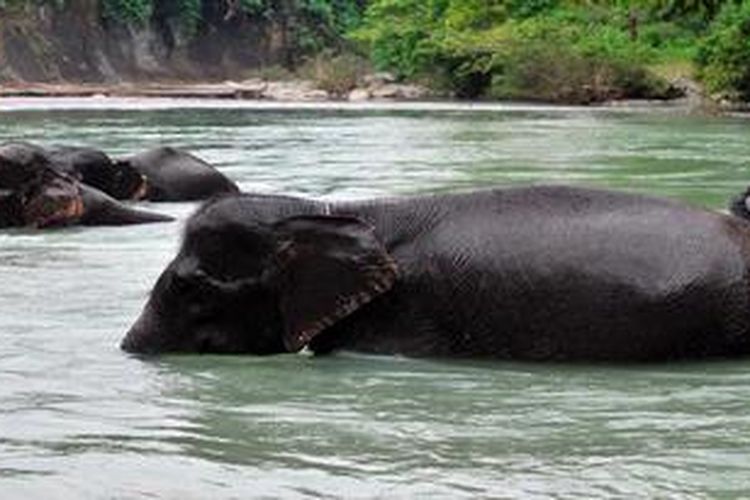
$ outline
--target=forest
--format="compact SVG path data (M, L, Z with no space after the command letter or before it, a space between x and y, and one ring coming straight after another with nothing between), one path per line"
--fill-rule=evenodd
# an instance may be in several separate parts
M281 27L286 47L279 69L293 72L317 57L329 65L328 78L346 82L356 78L362 67L391 73L399 80L424 84L440 94L463 98L539 100L550 102L587 103L626 98L670 98L680 93L679 81L699 82L709 96L728 101L750 101L750 0L343 0L34 0L34 6L44 2L52 9L63 9L75 2L95 11L100 22L133 26L153 24L173 27L177 41L195 39L223 24L238 26L272 22ZM22 12L31 0L0 0L1 13Z
M710 93L728 99L747 100L750 96L750 1L614 1L517 0L505 1L467 0L376 0L367 7L360 25L348 35L361 42L377 67L390 69L407 78L429 77L458 95L504 99L539 99L547 101L586 102L633 97L669 97L670 83L680 78L699 79Z

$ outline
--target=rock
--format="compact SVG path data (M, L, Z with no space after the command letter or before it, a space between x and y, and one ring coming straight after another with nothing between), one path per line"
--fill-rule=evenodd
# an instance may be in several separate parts
M387 84L370 89L370 94L373 99L396 99L411 100L423 98L427 96L428 92L425 88L414 85L406 84Z
M251 78L242 81L236 84L244 88L247 87L261 87L265 88L267 86L267 82L260 78Z
M262 94L262 98L281 101L321 101L328 100L329 96L326 91L316 88L311 81L303 80L298 81L280 82L268 82L265 89Z
M713 114L716 113L721 106L720 97L709 95L700 83L690 78L685 77L681 77L670 82L670 85L676 89L682 95L681 99L676 99L690 110L694 112Z
M325 91L320 89L316 89L306 94L302 100L320 101L329 100L330 98L329 94Z
M225 9L240 3L234 0L222 1L200 13L200 29L188 29L178 11L160 11L153 22L136 23L116 22L101 15L101 2L94 0L79 0L61 3L0 0L0 81L37 83L42 82L94 82L112 84L123 82L201 82L214 81L221 76L236 78L250 70L282 65L288 62L289 52L295 48L294 37L287 36L286 22L295 23L293 12L278 12L279 16L252 16L238 15L229 22L225 17ZM118 3L124 9L150 6L152 2L128 1ZM264 4L259 0L250 0L251 4Z
M163 74L165 71L162 66L161 61L166 51L157 33L153 30L146 28L136 28L128 26L128 30L131 32L132 46L132 52L136 66L149 73L156 74ZM80 71L85 71L85 65Z
M359 102L369 100L371 97L369 90L362 88L356 88L349 92L348 97L348 101Z
M696 81L692 79L685 77L679 77L670 82L671 86L676 88L683 92L686 97L692 97L694 96L701 97L705 95L705 92L702 86Z
M257 78L252 78L254 79L245 80L237 84L235 92L237 97L243 99L258 99L262 98L268 86L267 82Z
M381 86L388 84L392 84L397 82L397 78L392 73L386 72L379 72L372 74L368 75L363 78L363 82L366 87L370 87Z
M409 100L421 99L427 97L429 94L429 90L423 87L416 85L400 85L401 98Z
M395 99L399 97L399 86L394 84L386 84L388 85L377 86L371 90L371 95L373 99Z

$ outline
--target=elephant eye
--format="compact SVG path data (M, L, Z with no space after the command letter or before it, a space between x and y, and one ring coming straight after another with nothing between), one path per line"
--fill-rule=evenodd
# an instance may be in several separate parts
M187 274L175 273L170 282L170 288L179 300L192 302L193 301L199 300L206 295L208 286L200 279L200 276L193 273Z
M185 274L179 273L174 273L171 277L170 284L170 288L177 292L185 292L190 290L194 285L193 281L190 276Z
M213 318L213 309L209 303L197 296L187 304L186 310L187 314L194 322L199 321L206 322Z

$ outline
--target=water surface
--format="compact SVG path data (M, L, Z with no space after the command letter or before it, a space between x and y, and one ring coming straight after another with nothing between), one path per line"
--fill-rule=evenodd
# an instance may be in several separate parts
M120 352L116 345L141 308L152 283L178 246L180 222L124 228L73 228L42 232L26 230L0 231L0 498L523 498L642 497L676 498L737 497L750 495L750 364L744 361L631 367L574 366L420 360L347 354L320 359L298 354L265 358L188 356L143 361ZM420 105L416 106L262 105L205 101L91 100L0 100L0 140L21 139L44 143L93 145L118 156L162 144L184 146L218 166L246 190L339 199L536 182L570 183L618 188L667 196L718 209L750 182L749 122L742 118L699 118L669 111L503 106ZM185 218L195 206L191 204L152 204L151 208Z

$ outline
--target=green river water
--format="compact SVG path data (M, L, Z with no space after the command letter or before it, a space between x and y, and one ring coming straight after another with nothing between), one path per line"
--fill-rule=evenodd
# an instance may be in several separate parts
M150 204L151 208L178 216L180 222L123 228L73 228L42 232L18 229L0 234L0 499L431 498L737 498L750 496L750 361L609 367L424 360L344 354L320 358L301 355L266 357L173 356L146 361L121 353L117 343L139 312L155 279L178 246L181 223L195 204ZM665 109L607 109L474 105L282 105L202 101L0 100L0 140L21 139L48 144L92 145L118 156L161 144L183 146L219 167L245 190L338 199L539 182L602 186L666 196L717 209L750 183L750 120L739 117L696 117Z

